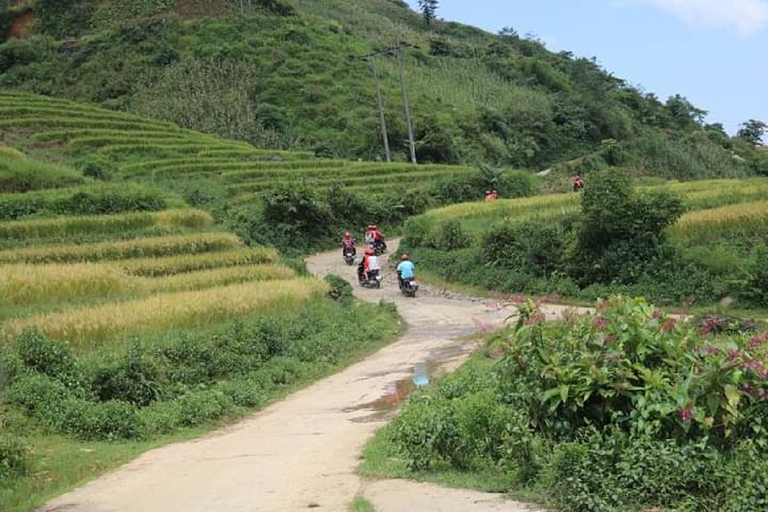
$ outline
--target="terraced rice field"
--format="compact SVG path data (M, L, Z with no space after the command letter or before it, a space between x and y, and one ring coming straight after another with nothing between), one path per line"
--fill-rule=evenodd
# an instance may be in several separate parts
M0 177L5 177L9 190L24 190L0 195L0 321L0 344L11 342L25 329L33 326L56 339L70 342L78 351L86 351L142 333L211 326L235 318L290 308L319 296L326 290L323 282L298 277L295 271L281 263L275 250L267 247L245 247L236 236L218 230L210 213L189 207L179 198L154 186L122 182L101 184L69 168L45 162L0 145ZM66 184L48 177L66 176Z
M768 231L764 226L768 225L768 178L754 178L743 180L714 180L667 184L644 188L648 191L666 190L680 195L683 199L687 212L669 232L676 236L701 241L718 239L748 229L755 234ZM436 228L437 223L447 220L459 220L465 230L478 237L492 224L503 222L515 222L535 218L552 218L573 216L579 212L579 195L570 193L504 200L489 203L483 202L463 203L433 210L411 221L430 229Z
M167 122L152 120L62 100L14 92L0 92L0 134L21 134L38 151L53 147L58 151L65 150L72 155L94 155L114 163L121 179L151 180L165 184L177 181L214 178L220 181L233 201L241 203L255 200L267 193L285 185L306 182L321 186L363 187L370 193L386 192L394 186L414 188L423 186L441 178L459 176L474 172L472 168L455 166L429 165L414 166L402 163L374 163L314 158L312 153L269 149L257 149L244 142L226 140L210 135L186 130Z

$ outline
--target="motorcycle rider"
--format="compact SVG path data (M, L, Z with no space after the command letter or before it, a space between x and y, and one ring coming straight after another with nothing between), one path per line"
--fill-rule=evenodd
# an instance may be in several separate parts
M366 282L370 279L370 275L371 271L375 271L380 272L381 268L377 257L372 249L366 248L363 259L358 267L358 278L361 283Z
M370 236L371 240L370 242L371 246L374 250L379 249L383 252L386 248L386 245L384 241L384 236L375 224L370 225Z
M400 288L402 289L405 282L414 278L415 276L415 266L411 260L409 254L403 254L401 258L401 262L397 265L397 271L399 283Z
M342 255L345 256L347 251L351 249L352 255L356 255L356 240L352 237L350 231L345 232L345 233L341 243L343 248Z

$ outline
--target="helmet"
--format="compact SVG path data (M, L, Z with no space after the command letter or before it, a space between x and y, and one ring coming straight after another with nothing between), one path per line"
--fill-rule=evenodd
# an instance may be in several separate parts
M344 237L347 238L351 237L351 233L348 231L347 231L344 233Z
M378 229L378 226L376 224L372 224L371 227L371 229L376 230Z
M404 261L409 261L410 259L410 258L409 254L404 254L401 256L401 260Z
M375 252L370 248L366 248L364 252L365 255L370 256L375 254Z

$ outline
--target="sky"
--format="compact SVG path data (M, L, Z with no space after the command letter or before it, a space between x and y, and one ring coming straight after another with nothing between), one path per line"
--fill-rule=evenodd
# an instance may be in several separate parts
M579 57L595 57L608 72L664 99L679 92L696 106L710 112L707 122L720 122L733 134L746 119L758 119L768 122L768 0L444 0L440 0L438 16L447 20L460 22L496 32L505 27L513 27L520 35L533 34L554 51L570 51ZM417 8L417 0L407 0L413 7Z

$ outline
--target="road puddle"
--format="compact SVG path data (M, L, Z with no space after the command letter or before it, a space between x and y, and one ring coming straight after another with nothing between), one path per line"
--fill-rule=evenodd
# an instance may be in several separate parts
M438 375L441 367L437 361L429 361L414 365L411 377L402 379L389 384L384 395L377 400L344 409L344 412L371 411L370 415L353 419L354 423L365 423L383 421L389 418L408 398L418 388L428 385L431 379Z

